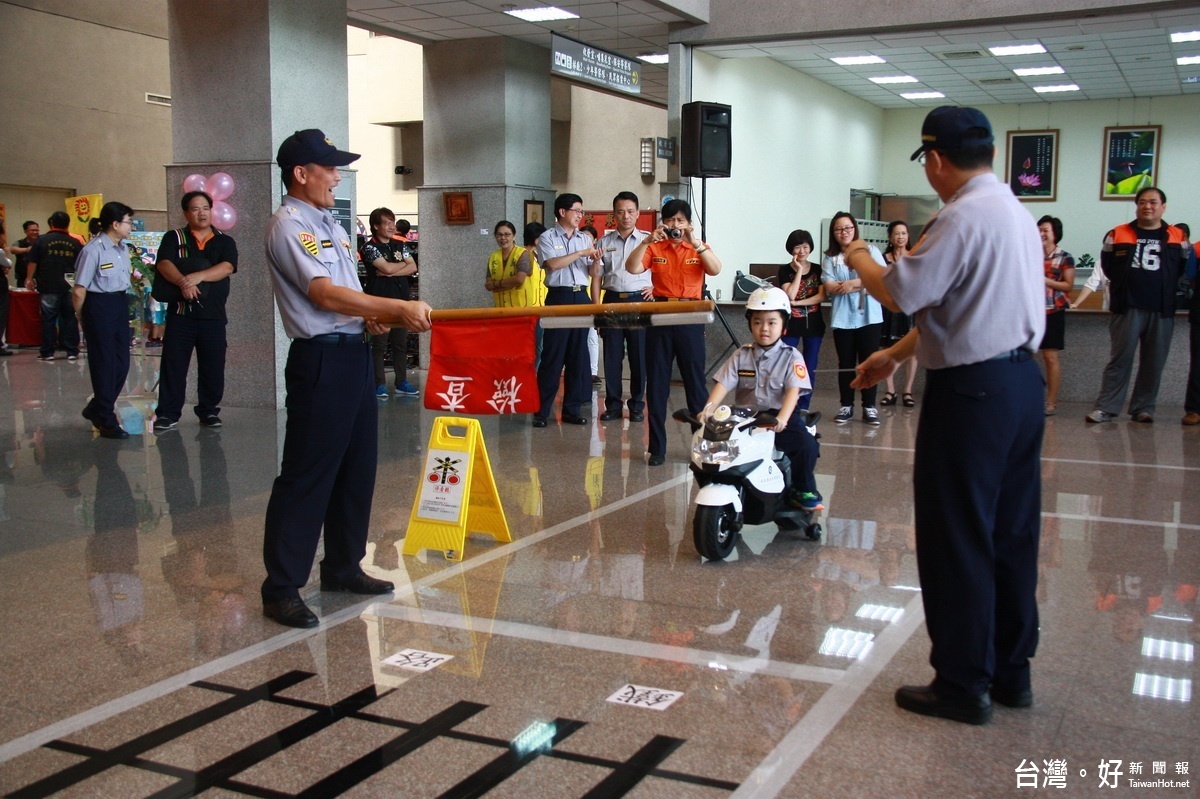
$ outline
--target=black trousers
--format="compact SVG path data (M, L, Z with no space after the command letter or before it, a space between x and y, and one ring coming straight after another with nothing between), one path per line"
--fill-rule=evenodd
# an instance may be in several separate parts
M186 397L187 376L193 350L196 354L198 387L198 404L193 408L198 418L219 415L224 386L227 345L225 320L196 319L168 312L161 356L158 405L155 412L159 418L179 420Z
M56 344L60 344L71 355L79 355L79 329L73 308L72 293L69 289L68 291L41 293L39 308L40 312L42 339L40 353L44 356L52 356L56 349Z
M287 421L280 474L274 482L265 520L264 560L267 576L261 588L264 603L298 596L309 576L323 530L325 556L320 568L322 578L344 581L360 573L365 552L375 480L377 455L377 406L369 347L360 336L347 336L339 343L320 343L310 340L293 340L285 369Z
M651 327L646 331L648 424L649 428L649 451L651 455L666 455L666 416L673 362L677 361L684 386L686 403L690 413L697 414L702 410L707 397L705 388L704 365L705 352L704 325L671 325L659 327Z
M124 292L101 293L88 291L83 308L82 324L88 347L87 361L94 395L87 405L87 409L105 429L119 426L115 413L115 404L128 377L130 338L128 301Z
M1189 372L1187 380L1184 403L1185 413L1200 413L1200 321L1194 321L1189 324L1190 352Z
M541 358L537 371L540 400L540 407L536 415L544 420L552 415L561 373L563 377L564 395L562 409L563 413L581 416L581 407L590 395L590 366L587 346L588 330L584 328L556 329L544 329ZM590 304L591 300L587 291L576 291L570 288L549 288L545 305Z
M601 328L598 333L604 345L605 395L605 410L620 410L622 405L623 371L622 365L626 353L629 361L630 381L628 407L630 411L640 412L644 410L645 376L645 342L646 332L644 328ZM640 292L620 293L606 290L603 300L605 304L643 301Z
M857 365L879 349L882 324L878 323L851 329L834 328L833 332L835 347L838 357L838 379L840 402L841 406L854 406L854 390L850 384L856 376L854 370ZM874 407L876 403L877 386L861 390L862 403L863 407Z
M914 468L916 551L927 627L932 643L930 661L936 672L935 687L944 694L981 694L992 684L1015 691L1030 688L1030 664L1038 643L1038 614L1035 598L1041 505L1040 458L1044 424L1044 381L1027 352L1008 359L928 371L917 435Z

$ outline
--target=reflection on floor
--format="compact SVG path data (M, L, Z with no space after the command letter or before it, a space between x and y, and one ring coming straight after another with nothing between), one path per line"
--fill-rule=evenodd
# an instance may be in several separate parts
M434 415L407 397L380 403L380 460L366 570L399 586L393 599L305 592L323 624L314 631L284 630L259 615L262 519L281 444L282 413L226 408L222 431L201 429L192 418L158 437L146 432L158 360L136 357L122 410L129 441L95 440L79 413L87 393L86 361L40 363L23 351L0 362L0 536L0 586L5 632L0 648L0 792L14 796L327 796L990 797L1058 789L1057 795L1129 795L1153 784L1153 795L1196 796L1200 733L1192 691L1200 560L1200 430L1172 424L1169 408L1156 425L1084 425L1085 407L1062 406L1046 427L1041 583L1042 645L1035 663L1035 708L998 711L991 725L976 728L907 715L891 702L895 686L931 677L915 563L909 479L918 409L886 409L882 426L824 424L818 483L826 501L821 542L768 526L748 528L727 563L701 563L691 542L691 481L684 463L685 432L670 422L668 464L645 465L645 426L624 421L531 430L525 417L484 419L481 424L514 541L472 537L462 563L400 553ZM822 386L813 407L833 408L835 396Z

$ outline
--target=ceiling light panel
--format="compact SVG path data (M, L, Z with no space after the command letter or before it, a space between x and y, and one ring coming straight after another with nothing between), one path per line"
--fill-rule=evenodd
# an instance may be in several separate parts
M1040 76L1049 75L1064 74L1065 70L1059 66L1052 66L1048 67L1017 68L1012 71L1017 75L1023 77Z
M992 55L997 57L1008 56L1039 54L1047 52L1043 45L1034 43L1033 44L994 46L988 48Z
M887 63L884 59L875 55L869 55L865 56L832 57L830 60L842 66L852 66Z
M560 8L550 6L544 7L505 10L504 13L528 22L542 22L571 19L579 19L578 15Z

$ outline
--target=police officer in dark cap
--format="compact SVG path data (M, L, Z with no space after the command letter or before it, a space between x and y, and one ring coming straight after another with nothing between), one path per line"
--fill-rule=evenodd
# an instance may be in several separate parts
M867 387L892 374L914 352L927 373L913 466L916 550L934 677L930 684L899 687L894 701L906 711L980 725L992 718L994 702L1010 708L1027 709L1034 703L1030 663L1038 644L1037 567L1042 505L1040 463L1044 423L1044 384L1034 358L1045 328L1043 253L1034 219L993 171L994 137L988 117L975 108L943 106L928 113L914 160L920 159L927 180L945 204L927 224L916 246L886 271L873 262L861 240L846 248L846 262L857 270L865 288L887 308L914 316L915 328L897 344L877 352L859 364L855 387Z
M372 362L366 334L382 334L389 328L374 319L399 317L407 330L428 331L430 306L422 302L373 297L362 292L350 237L327 209L333 207L341 168L361 156L340 150L319 129L295 132L281 143L277 156L287 194L266 228L266 252L279 312L287 335L292 339L285 370L287 425L280 473L274 482L265 520L264 559L267 575L262 587L264 614L285 626L314 627L320 622L300 597L300 590L307 582L323 528L325 557L320 566L321 590L369 594L393 592L394 584L367 576L362 569L375 481L377 446L377 409Z

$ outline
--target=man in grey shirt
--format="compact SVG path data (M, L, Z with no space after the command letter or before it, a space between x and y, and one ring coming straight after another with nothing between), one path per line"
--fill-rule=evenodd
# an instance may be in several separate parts
M1040 459L1044 422L1044 384L1033 356L1045 332L1043 254L1034 220L993 172L994 140L989 120L977 109L943 106L930 112L922 128L922 145L911 158L920 158L928 181L945 204L911 251L886 272L871 259L864 241L853 242L844 253L869 292L888 308L914 316L915 329L893 347L879 351L859 365L856 387L877 384L915 353L928 372L915 449L914 492L917 558L935 679L927 686L902 686L895 694L897 704L908 711L974 724L985 724L993 714L992 701L1021 709L1033 704L1029 667L1039 636L1035 596L1041 503Z

